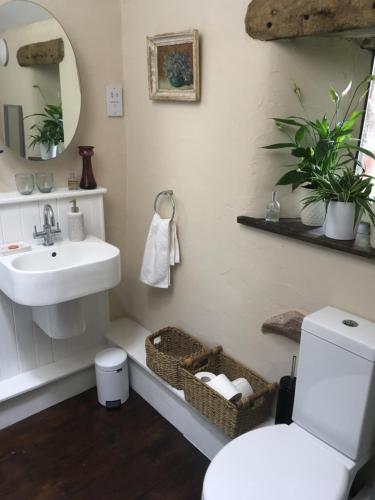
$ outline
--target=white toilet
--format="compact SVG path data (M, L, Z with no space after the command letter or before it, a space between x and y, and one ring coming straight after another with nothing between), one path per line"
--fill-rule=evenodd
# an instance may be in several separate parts
M303 321L293 418L294 424L263 427L249 432L237 438L224 447L215 457L208 468L204 482L202 500L346 500L355 474L375 452L375 324L363 319L331 307L327 307L306 317Z

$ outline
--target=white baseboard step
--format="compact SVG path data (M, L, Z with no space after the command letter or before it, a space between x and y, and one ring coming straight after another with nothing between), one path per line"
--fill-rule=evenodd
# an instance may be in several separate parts
M0 403L16 398L26 393L40 388L93 366L96 353L105 348L106 344L102 343L77 354L61 360L20 374L0 381Z
M136 322L126 318L122 318L111 323L110 331L106 336L107 340L112 344L122 348L128 353L130 380L131 387L173 425L198 449L211 460L230 440L228 437L201 415L184 400L184 391L175 389L159 377L146 366L145 338L151 333Z

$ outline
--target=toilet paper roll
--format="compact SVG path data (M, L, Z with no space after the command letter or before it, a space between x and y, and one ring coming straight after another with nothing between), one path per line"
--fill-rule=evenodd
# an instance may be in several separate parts
M241 399L247 398L253 394L254 394L254 390L250 384L245 378L241 377L232 381L232 383L241 394Z
M241 398L241 394L238 390L226 376L225 374L220 374L207 383L208 387L209 386L224 397L226 399L233 402L238 400Z
M195 375L195 376L203 382L206 383L210 381L214 378L216 377L216 375L210 372L200 372Z

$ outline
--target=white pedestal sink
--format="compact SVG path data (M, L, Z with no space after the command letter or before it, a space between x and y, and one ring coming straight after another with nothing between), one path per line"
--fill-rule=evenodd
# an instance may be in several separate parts
M72 300L112 288L118 284L121 278L120 252L118 248L94 237L87 237L83 242L60 241L48 248L41 245L34 245L31 251L19 254L0 257L0 286L3 292L16 303L29 306L42 306L51 305Z
M121 275L120 252L118 248L90 235L83 242L75 242L65 241L57 242L52 246L32 245L32 251L0 257L0 289L12 300L20 304L33 307L33 319L47 334L54 338L64 338L85 332L85 325L81 318L79 300L75 304L76 299L114 288L120 281Z

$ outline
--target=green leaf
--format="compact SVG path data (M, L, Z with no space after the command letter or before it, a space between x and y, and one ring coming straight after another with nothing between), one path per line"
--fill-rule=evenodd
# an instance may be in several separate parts
M350 145L351 144L346 144L345 146L346 148L354 150L359 151L375 160L375 154L370 151L367 149L360 146Z
M287 119L277 118L271 118L277 123L279 123L294 126L300 127L302 124L297 122L296 120L288 118Z
M311 153L310 148L306 148L296 147L298 148L294 148L291 152L292 155L298 158L309 158L311 157Z
M330 148L330 145L328 141L320 140L322 141L319 141L315 149L315 158L317 162L319 162L324 159L325 155L326 155Z
M263 146L263 149L273 150L277 149L290 148L294 148L296 144L292 143L275 143L277 144L272 144L267 146Z
M302 126L302 127L298 129L295 135L295 140L296 144L300 144L302 141L305 135L307 129L306 126Z
M342 124L340 128L345 131L352 128L360 117L362 116L364 112L362 111L354 111L351 115L349 119L348 119Z
M335 130L333 134L333 139L337 139L336 140L340 139L339 143L340 142L347 137L351 136L351 134L353 131L353 129L350 129L346 130Z
M291 170L285 174L277 181L276 185L300 185L305 182L306 182L306 175L296 170Z

